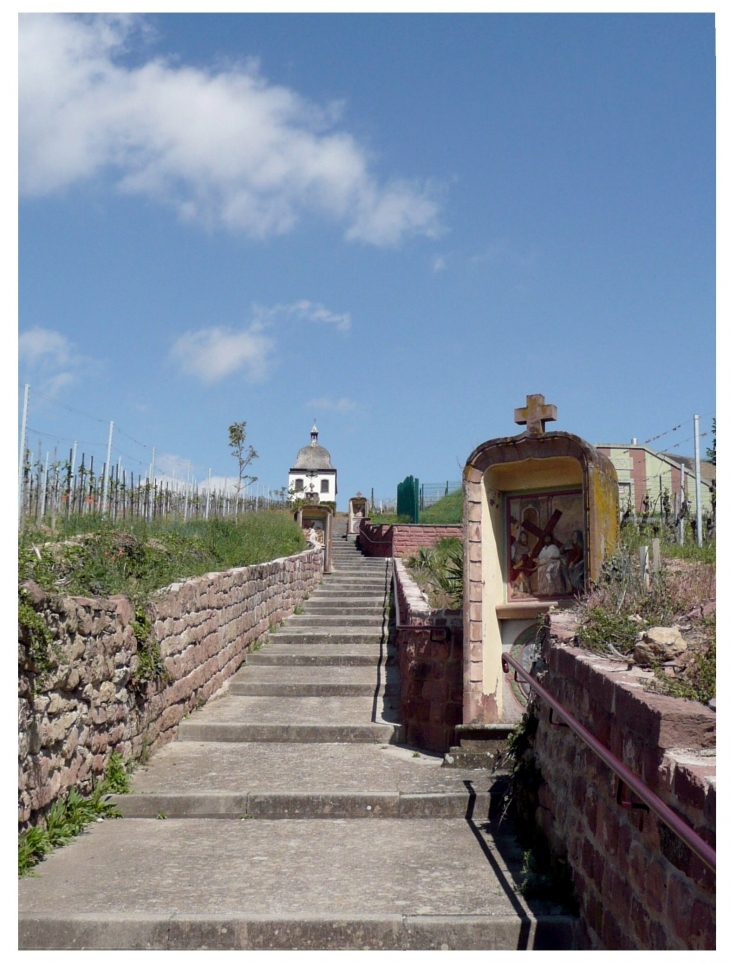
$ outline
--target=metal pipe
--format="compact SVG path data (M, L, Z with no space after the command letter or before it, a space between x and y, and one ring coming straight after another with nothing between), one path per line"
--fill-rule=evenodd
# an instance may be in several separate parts
M398 586L399 584L396 571L395 560L395 555L391 555L392 578L395 600L396 626L396 631L402 627L400 619L400 613L398 597Z
M503 671L509 674L509 665L527 681L539 697L545 701L565 722L634 793L688 846L709 869L716 870L716 852L690 827L682 820L628 768L604 746L564 708L518 663L510 655L502 654Z

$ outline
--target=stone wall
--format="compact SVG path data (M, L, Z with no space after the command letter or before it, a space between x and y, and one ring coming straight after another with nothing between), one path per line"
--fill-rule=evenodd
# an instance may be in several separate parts
M421 547L431 547L442 538L451 537L462 538L463 529L461 525L446 525L374 524L366 519L361 522L358 544L365 555L372 557L406 557L414 553Z
M156 592L148 608L153 642L158 644L168 678L139 685L136 681L139 660L132 604L123 596L101 599L50 597L28 582L35 606L51 627L57 649L51 673L39 683L24 640L19 638L19 822L22 828L37 822L51 804L73 786L88 792L114 749L130 760L173 739L182 718L217 692L242 663L248 648L267 634L270 625L292 614L295 607L321 580L323 555L320 550L309 550L292 557L189 579Z
M456 743L454 728L462 722L462 703L463 679L462 656L463 622L461 610L431 610L427 600L407 571L402 561L396 558L394 568L395 585L398 599L398 623L395 627L401 690L402 723L407 744L431 751L445 752Z
M537 819L557 856L568 859L579 898L587 945L596 949L715 949L715 876L652 812L623 808L617 803L617 778L570 729L549 724L549 707L541 706L535 745L536 758L545 781L540 788ZM714 848L716 812L715 779L715 714L702 704L645 692L638 679L652 673L601 659L565 643L574 638L571 614L552 615L551 634L543 653L549 667L541 681L552 695L582 724Z

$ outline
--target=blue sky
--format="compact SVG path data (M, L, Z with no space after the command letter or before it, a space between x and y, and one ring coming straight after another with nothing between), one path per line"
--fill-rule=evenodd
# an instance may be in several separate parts
M459 478L468 453L488 438L517 433L512 410L537 391L558 407L557 427L597 442L651 441L654 448L692 454L692 415L709 431L715 410L715 25L712 14L149 15L141 17L62 17L31 14L20 19L19 385L31 384L28 446L66 455L73 442L103 462L110 419L116 424L113 461L136 473L147 468L154 446L159 475L233 475L226 428L245 419L261 485L279 489L314 420L339 472L340 503L359 490L388 497L407 473L425 482Z

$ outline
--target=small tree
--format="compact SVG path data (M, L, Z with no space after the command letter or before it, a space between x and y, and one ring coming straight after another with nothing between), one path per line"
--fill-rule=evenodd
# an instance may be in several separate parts
M712 445L706 449L706 458L714 465L716 465L716 419L713 417L712 428L712 434L713 436Z
M258 480L257 476L253 476L245 474L246 469L253 460L259 458L258 454L250 444L246 448L246 421L229 425L229 445L232 449L232 455L238 462L238 482L236 488L237 496L243 490Z

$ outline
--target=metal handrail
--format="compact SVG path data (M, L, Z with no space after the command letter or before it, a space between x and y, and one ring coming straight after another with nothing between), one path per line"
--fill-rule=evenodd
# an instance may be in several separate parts
M533 689L564 721L635 794L688 846L709 869L716 870L716 851L682 820L650 789L566 710L524 668L509 655L502 654L503 671L509 674L509 666L513 667Z
M363 530L361 525L359 531L359 535L364 537L371 543L375 545L384 545L388 544L388 541L392 543L392 539L384 538L386 539L375 539L371 537ZM363 521L369 521L369 519L363 519ZM387 523L385 524L392 525L392 523Z

